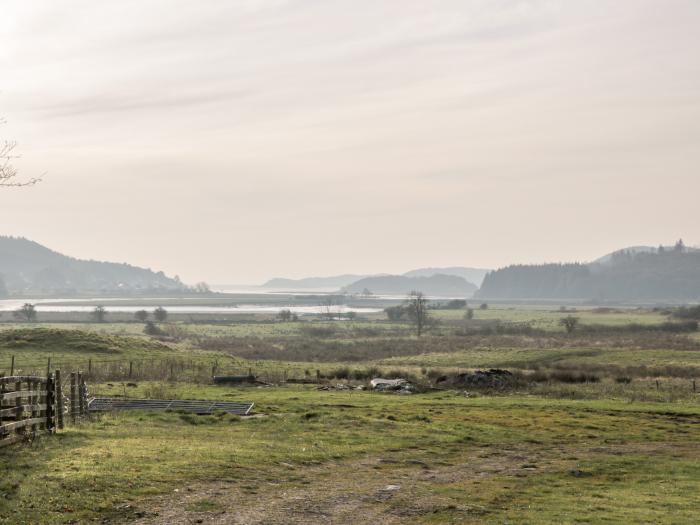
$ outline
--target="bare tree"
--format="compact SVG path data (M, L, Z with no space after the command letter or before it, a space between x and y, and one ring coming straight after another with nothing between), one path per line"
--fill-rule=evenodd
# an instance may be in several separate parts
M21 321L34 322L37 318L37 312L34 305L29 303L25 303L22 307L14 311L13 315L17 320Z
M104 306L98 305L91 313L91 319L95 322L100 323L104 322L108 313Z
M320 306L321 316L331 320L336 316L337 309L336 306L337 301L335 296L331 295L327 295L322 298L320 302Z
M419 338L428 326L430 321L429 316L427 303L429 302L422 292L416 291L412 291L409 295L407 300L406 309L409 319L416 331L416 334Z
M566 317L559 320L559 324L563 326L566 332L570 334L574 332L579 322L579 318L574 316L570 315Z
M292 320L292 311L289 309L283 309L278 312L277 317L280 321L284 322L288 322Z
M193 287L193 291L198 294L206 294L211 293L211 289L209 285L205 282L199 282Z
M153 311L153 315L156 321L162 323L166 321L168 316L168 313L166 309L161 306L159 306Z
M18 173L13 163L20 156L15 152L17 143L13 141L4 140L0 140L0 187L15 187L26 186L35 184L41 180L37 178L28 179L23 181L17 178ZM0 124L4 124L4 120L0 119Z

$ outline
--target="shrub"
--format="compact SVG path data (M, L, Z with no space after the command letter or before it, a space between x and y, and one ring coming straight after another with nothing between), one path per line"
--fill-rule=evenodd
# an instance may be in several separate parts
M673 316L678 318L685 319L700 320L700 305L689 307L682 307L675 309L672 313Z
M329 373L327 377L338 379L349 379L350 377L350 369L347 367L342 367L334 371Z
M152 321L147 321L144 327L144 334L151 336L162 336L166 334Z
M442 309L453 310L458 310L467 307L467 301L460 299L453 299L441 306Z
M557 371L550 375L551 379L558 382L574 384L575 383L596 383L600 381L599 377L593 374L581 372L565 371Z
M337 333L336 327L330 326L318 326L309 324L302 326L301 330L300 330L302 334L309 337L320 338L329 338L334 337Z
M399 321L403 319L407 314L407 308L401 304L396 306L390 307L385 308L384 312L386 313L388 320L393 321Z

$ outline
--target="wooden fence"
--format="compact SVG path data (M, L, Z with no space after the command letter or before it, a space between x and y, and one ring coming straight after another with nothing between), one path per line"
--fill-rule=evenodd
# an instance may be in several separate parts
M64 416L68 415L70 423L77 424L81 422L88 412L88 395L87 386L81 373L70 373L68 396L64 397L60 370L56 371L44 378L36 376L18 376L0 377L0 447L32 438L41 432L50 434L64 428Z

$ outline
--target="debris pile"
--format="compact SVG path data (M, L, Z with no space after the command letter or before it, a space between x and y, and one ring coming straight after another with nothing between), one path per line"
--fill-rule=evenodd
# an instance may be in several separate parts
M371 380L370 384L373 390L381 392L391 392L403 394L411 394L416 392L416 387L405 379L400 378L398 379L392 379L376 378Z
M515 378L512 373L507 370L501 369L491 369L487 370L479 370L446 376L441 376L435 382L442 385L455 385L476 387L483 388L501 388L510 386L515 382Z

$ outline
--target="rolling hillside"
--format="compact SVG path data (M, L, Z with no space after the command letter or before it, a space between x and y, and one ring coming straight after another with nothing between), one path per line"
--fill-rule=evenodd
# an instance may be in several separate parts
M374 294L404 295L414 291L421 291L427 295L466 298L471 297L477 289L477 286L458 276L438 274L428 277L384 276L370 277L359 280L344 289L349 293L362 293L367 290Z
M0 240L0 295L40 293L48 294L115 293L155 292L184 290L188 288L178 280L168 277L163 273L125 264L76 259L61 254L28 239L2 236Z
M294 289L319 289L326 288L337 289L348 285L360 279L367 277L366 275L345 274L336 276L322 277L313 277L297 279L278 278L274 278L261 285L266 288Z
M298 289L317 289L328 288L337 289L347 287L362 279L388 277L392 274L381 273L369 275L348 274L324 277L311 277L298 279L274 278L261 285L267 288ZM485 276L491 270L466 267L449 267L441 268L427 267L412 270L398 276L411 278L422 277L432 277L436 275L456 276L462 278L470 283L475 283L477 287L480 286Z
M435 268L429 267L412 270L403 274L405 277L431 277L439 274L456 276L461 277L467 281L473 283L477 286L481 286L484 278L491 270L479 268L461 267L455 267Z

